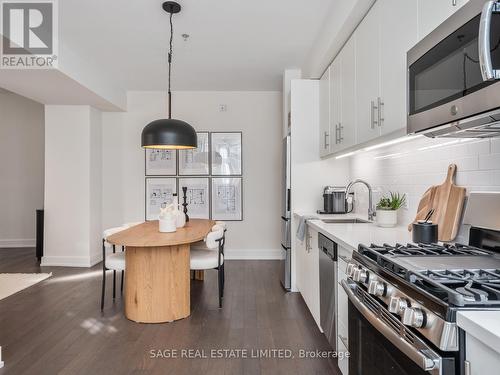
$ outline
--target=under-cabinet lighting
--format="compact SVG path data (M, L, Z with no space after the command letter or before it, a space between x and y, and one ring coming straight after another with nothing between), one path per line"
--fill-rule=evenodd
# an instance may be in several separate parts
M354 151L352 152L350 152L336 156L335 159L340 159L352 156L353 155L357 153Z
M437 144L423 147L419 148L418 151L425 151L430 149L434 149L443 147L460 143L464 143L473 140L472 138L466 138L462 139L458 139Z
M383 155L375 157L373 158L377 160L383 159L394 158L404 155L403 153L397 152L399 153L395 153Z
M418 138L422 137L422 135L412 135L408 136L405 136L385 142L371 146L367 147L362 150L366 151L369 151L384 147L401 143L417 139Z

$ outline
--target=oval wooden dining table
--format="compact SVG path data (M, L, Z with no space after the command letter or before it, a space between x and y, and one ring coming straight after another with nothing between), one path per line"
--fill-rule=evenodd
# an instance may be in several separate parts
M137 225L108 237L107 241L112 244L125 247L126 270L125 277L125 316L132 321L144 323L157 323L168 322L184 318L190 315L190 244L204 239L214 224L213 220L197 219L191 219L183 228L179 228L173 233L159 233L159 221L150 221Z

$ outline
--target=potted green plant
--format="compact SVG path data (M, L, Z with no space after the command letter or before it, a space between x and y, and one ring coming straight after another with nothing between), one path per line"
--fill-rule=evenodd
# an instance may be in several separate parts
M390 192L389 196L385 196L380 199L376 207L376 221L378 226L383 227L393 227L397 225L397 213L398 209L404 205L406 201L406 195L392 192Z

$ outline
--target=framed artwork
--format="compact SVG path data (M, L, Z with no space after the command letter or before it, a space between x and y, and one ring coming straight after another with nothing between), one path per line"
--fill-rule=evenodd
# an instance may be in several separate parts
M210 132L211 140L211 173L215 176L221 176L242 175L242 132Z
M179 202L183 204L183 194L182 187L187 187L186 200L189 218L210 219L210 206L209 183L209 178L191 177L193 178L178 178L178 190Z
M175 176L177 173L177 155L176 150L154 149L145 149L145 172L146 176Z
M211 212L212 210L211 218L214 220L226 220L239 221L243 220L242 193L242 177L230 178L213 177L212 180L212 186L211 193L212 201Z
M177 178L157 178L146 178L145 187L145 216L146 220L157 220L160 212L160 208L172 203L173 199L173 194L177 192Z
M209 145L209 132L197 132L197 138L198 140L197 149L189 150L179 150L179 175L202 175L209 176L209 158L210 154Z

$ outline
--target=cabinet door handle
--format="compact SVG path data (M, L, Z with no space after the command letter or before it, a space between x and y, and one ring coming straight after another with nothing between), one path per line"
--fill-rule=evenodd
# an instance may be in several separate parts
M457 4L457 0L452 0L452 6L456 6Z
M344 261L344 262L349 263L351 259L350 259L347 257L343 255L338 255L338 257Z
M324 134L324 149L327 149L329 146L329 142L327 140L329 136L329 132L325 131Z
M341 341L344 345L346 349L349 349L348 344L348 339L345 337L339 334L338 336Z
M380 128L383 124L384 119L383 112L384 103L381 98L382 97L378 97L377 99L378 117L378 125Z
M338 127L339 129L339 143L342 143L344 139L343 140L342 133L343 127L339 121Z
M371 129L374 129L377 124L377 120L375 118L375 113L374 115L375 110L379 107L376 106L374 101L371 101L371 110L370 114L371 120Z

